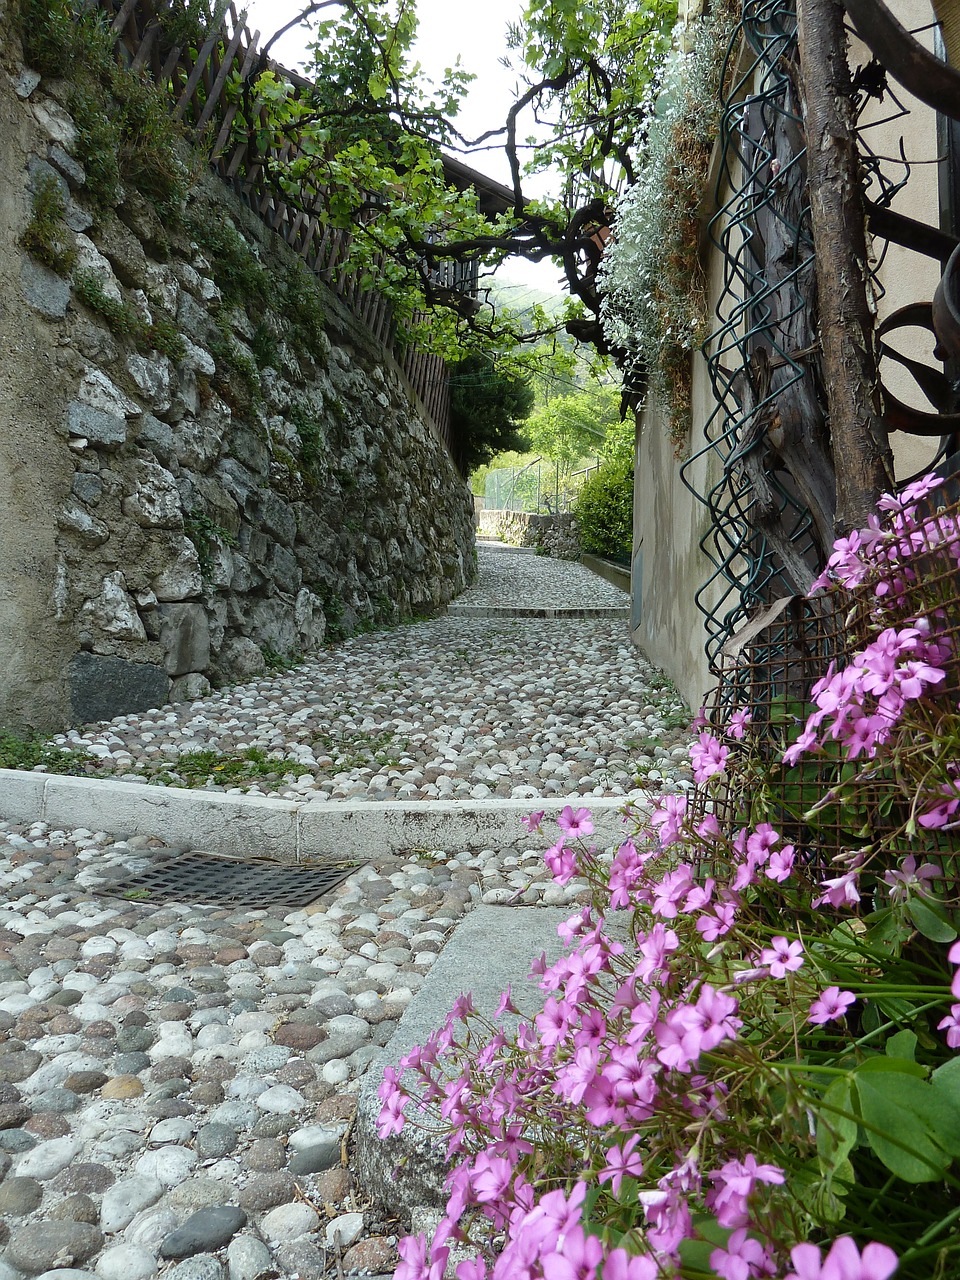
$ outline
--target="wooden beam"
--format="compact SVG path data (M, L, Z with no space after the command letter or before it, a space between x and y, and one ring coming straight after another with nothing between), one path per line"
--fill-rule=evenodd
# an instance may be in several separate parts
M837 482L836 533L865 525L884 489L892 486L894 478L890 448L881 413L873 318L868 300L869 274L851 82L842 9L837 0L802 0L797 8L803 120L806 133L811 224L814 239L823 376L828 398L830 437Z

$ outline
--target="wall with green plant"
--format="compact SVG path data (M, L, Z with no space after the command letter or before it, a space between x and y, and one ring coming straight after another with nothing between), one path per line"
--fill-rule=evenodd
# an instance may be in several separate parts
M0 653L26 653L25 634L58 639L42 663L23 655L30 677L12 674L0 699L0 729L51 728L202 695L212 684L243 680L366 627L444 608L472 573L473 505L445 447L411 404L398 371L372 337L302 265L198 160L170 121L152 85L114 64L98 24L61 22L57 8L23 0L0 40L5 63L0 110L16 143L0 207L0 316L24 314L30 342L8 341L28 379L0 379L0 461L27 495L46 482L46 499L19 510L24 554L7 556L0 592ZM41 584L28 624L12 605L28 572ZM42 564L29 562L29 540L49 547ZM30 450L18 434L31 396Z

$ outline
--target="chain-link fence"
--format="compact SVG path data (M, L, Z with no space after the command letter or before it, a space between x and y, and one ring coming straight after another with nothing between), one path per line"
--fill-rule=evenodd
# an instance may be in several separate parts
M491 470L485 478L484 508L488 510L516 511L547 514L569 511L585 479L599 468L599 463L568 474L563 474L559 465L547 459L540 458L521 467L508 467Z

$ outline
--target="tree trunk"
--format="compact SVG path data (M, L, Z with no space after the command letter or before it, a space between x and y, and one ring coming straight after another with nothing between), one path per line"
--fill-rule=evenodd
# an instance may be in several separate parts
M881 493L893 483L892 462L886 430L879 413L879 383L873 331L874 322L869 303L865 223L855 136L855 123L842 8L833 0L800 0L798 18L803 114L808 150L808 176L819 302L819 323L823 374L828 396L831 440L837 484L836 530L839 534L866 523Z

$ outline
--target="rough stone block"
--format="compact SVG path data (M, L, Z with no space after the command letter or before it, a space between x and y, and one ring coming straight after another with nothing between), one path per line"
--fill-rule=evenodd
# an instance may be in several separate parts
M71 294L69 285L51 270L31 257L24 254L21 263L21 283L25 297L30 306L47 318L57 319L65 317Z
M243 683L264 672L266 668L265 660L260 649L252 639L240 636L233 636L226 639L216 656L216 666L221 677L226 680Z
M97 444L108 445L122 444L126 438L126 423L125 419L81 403L73 400L67 407L67 427L70 434L79 437L84 437Z
M192 702L211 694L212 687L208 679L198 672L193 672L174 679L171 686L169 697L170 703L185 702Z
M122 505L123 513L143 527L182 528L183 518L179 490L172 474L156 463L140 457L133 465L130 476L134 491L124 498Z
M202 604L171 603L162 605L158 609L161 619L160 640L165 652L165 669L170 676L182 676L192 672L199 672L208 667L210 660L210 638L207 617Z
M69 664L69 681L72 719L74 723L86 723L108 719L121 714L143 711L164 705L168 701L169 677L161 668L152 664L136 663L125 659L78 652Z
M49 148L48 157L51 164L65 177L71 188L76 189L83 186L86 181L86 175L82 165L66 152L62 145L54 143Z
M165 540L163 546L157 548L156 568L150 583L159 601L177 601L199 596L202 589L202 581L196 549L191 541L184 536L175 535Z

